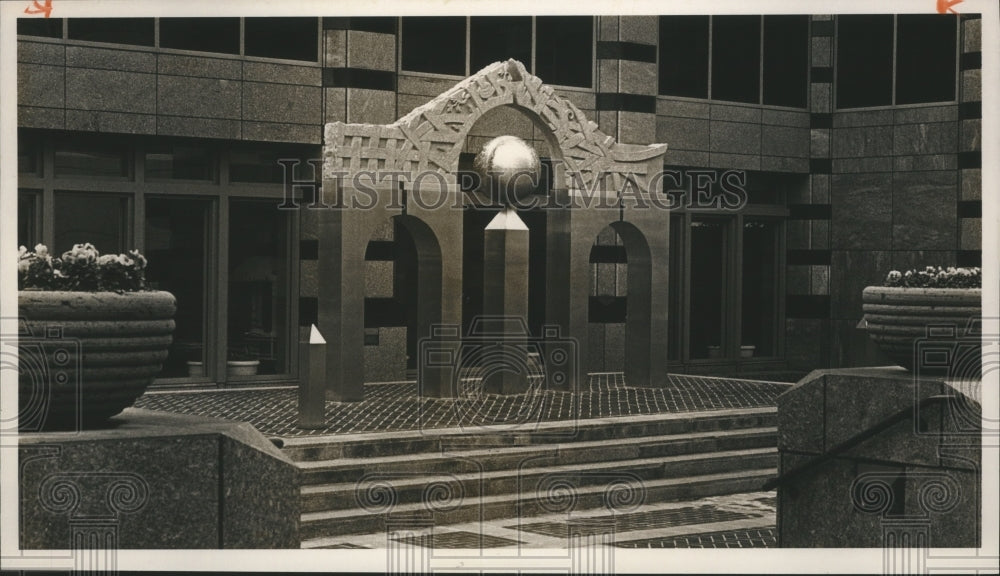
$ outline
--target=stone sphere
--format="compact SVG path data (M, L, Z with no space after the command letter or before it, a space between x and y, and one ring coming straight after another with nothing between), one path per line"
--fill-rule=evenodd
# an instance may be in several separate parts
M474 169L481 179L483 189L493 201L507 206L511 206L536 190L540 176L540 160L536 151L525 141L515 136L507 135L494 138L485 144L474 160Z

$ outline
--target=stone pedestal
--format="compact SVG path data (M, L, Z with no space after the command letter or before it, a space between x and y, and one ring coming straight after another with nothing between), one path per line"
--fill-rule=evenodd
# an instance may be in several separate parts
M907 541L923 541L927 547L979 547L981 540L981 491L980 468L981 410L975 383L960 385L935 378L917 377L900 367L816 370L778 398L779 475L789 475L778 487L778 544L783 547L896 547ZM855 437L901 412L907 415L895 424L855 444ZM926 403L918 409L922 399L951 394L952 400ZM814 467L806 468L807 463L823 456L830 457Z
M509 208L499 214L486 226L484 234L484 316L504 320L489 322L490 332L479 336L495 339L500 349L485 356L482 364L485 390L489 392L508 394L524 393L529 387L526 336L518 327L527 326L528 304L529 230L513 208Z
M114 429L23 434L19 436L20 549L83 549L81 553L93 555L112 549L299 548L298 526L300 516L299 471L265 436L246 423L133 409L127 409L112 421Z

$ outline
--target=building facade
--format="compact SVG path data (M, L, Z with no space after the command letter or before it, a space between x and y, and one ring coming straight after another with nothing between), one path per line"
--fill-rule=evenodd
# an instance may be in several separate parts
M973 15L615 16L27 19L18 21L19 244L46 243L57 253L87 241L106 253L137 247L149 257L148 279L178 296L176 341L158 385L173 386L294 381L298 376L297 341L319 317L321 241L316 211L289 208L290 193L308 200L319 185L324 126L331 122L389 124L493 62L514 58L622 144L666 143L664 192L677 208L660 214L669 230L669 283L652 288L669 294L669 336L661 347L672 371L734 374L885 363L857 325L861 315L861 290L895 268L981 264L980 21ZM412 379L416 366L414 245L407 232L388 220L366 244L363 370L367 381ZM623 370L628 259L621 239L610 226L593 239L587 358L589 371ZM541 130L515 108L497 108L479 120L466 140L460 166L471 167L474 154L493 136L511 133L530 142L544 159L550 154ZM482 230L492 213L468 209L463 216L462 322L482 312ZM545 211L524 213L531 234L528 325L537 332L546 317ZM720 200L722 182L738 182L748 201L734 208ZM231 374L229 360L258 360L255 375Z

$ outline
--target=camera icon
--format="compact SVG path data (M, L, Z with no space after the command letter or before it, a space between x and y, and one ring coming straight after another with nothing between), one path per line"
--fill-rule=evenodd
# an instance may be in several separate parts
M462 337L459 325L433 325L430 336L419 341L418 377L421 381L436 379L450 383L453 409L459 426L489 426L524 431L551 415L552 393L575 392L581 367L577 343L574 339L563 336L558 326L544 326L540 336L532 336L523 318L503 316L477 316L471 323L468 334Z
M81 342L77 339L64 336L62 328L48 324L40 327L20 318L16 339L5 335L0 341L1 366L4 371L16 371L18 379L18 408L16 430L12 419L0 420L0 433L35 432L45 429L81 430L81 375Z
M955 391L950 394L955 398L948 403L941 423L936 426L919 414L916 422L918 434L923 429L935 430L940 426L944 427L938 433L961 436L966 435L978 437L984 433L997 433L982 429L982 385L984 369L995 369L1000 351L1000 336L983 334L981 318L975 317L963 326L953 323L943 323L927 325L925 336L914 340L914 389L919 399L937 392L923 388L927 386L937 386L943 379Z

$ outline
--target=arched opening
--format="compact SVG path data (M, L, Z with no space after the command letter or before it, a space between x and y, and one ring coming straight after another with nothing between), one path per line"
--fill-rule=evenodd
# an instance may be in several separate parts
M627 383L646 386L649 378L651 325L652 273L650 248L644 234L634 225L624 221L617 221L606 226L596 237L590 252L590 294L588 312L588 358L590 371L621 371L625 373Z
M406 215L397 215L387 219L375 230L367 245L365 256L364 289L364 378L365 382L412 380L417 376L420 339L431 335L431 325L441 322L441 250L437 238L429 226L417 217Z
M484 113L470 128L459 159L458 180L462 191L472 197L473 204L466 208L463 217L463 300L462 304L463 334L468 334L475 319L483 314L484 229L501 208L487 205L489 200L481 195L478 179L473 170L473 162L476 155L491 138L503 135L517 136L533 146L540 157L542 169L534 194L524 201L525 207L518 210L518 215L529 228L529 295L527 324L533 336L538 335L545 320L546 221L545 198L555 187L556 176L552 159L558 148L553 148L551 130L541 124L534 113L510 105L496 107Z

